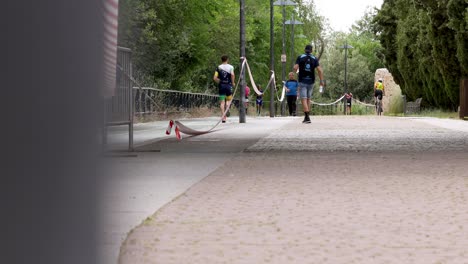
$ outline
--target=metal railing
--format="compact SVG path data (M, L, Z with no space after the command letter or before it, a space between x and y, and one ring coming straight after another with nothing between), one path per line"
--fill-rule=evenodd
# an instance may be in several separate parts
M166 90L148 87L133 87L135 102L135 112L138 114L150 114L161 113L169 111L180 112L187 112L197 108L206 107L210 109L214 107L219 107L219 96L211 94L194 93L170 90Z
M103 134L103 143L105 147L107 144L107 127L111 126L128 125L129 140L128 141L128 150L133 152L133 120L134 114L133 101L132 82L131 78L132 74L132 52L129 48L118 47L117 51L116 80L116 88L114 96L105 99L105 124Z

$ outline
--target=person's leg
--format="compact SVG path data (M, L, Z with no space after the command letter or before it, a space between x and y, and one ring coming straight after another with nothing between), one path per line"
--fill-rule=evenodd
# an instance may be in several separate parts
M230 106L232 102L233 97L231 96L226 96L226 109L230 109Z
M314 84L310 84L308 85L307 85L305 90L307 91L306 96L307 96L306 101L308 111L306 112L305 113L306 117L305 118L306 123L310 123L310 114L311 98L313 91Z
M380 96L382 110L382 113L384 108L383 101L383 91L382 94Z
M288 95L287 98L287 102L289 113L289 114L291 117L293 112L292 109L292 96Z
M229 111L231 103L233 99L232 92L232 87L228 86L225 90L226 100L225 106L227 113L226 112L226 117L224 117L224 120L226 120L226 118L230 116ZM242 101L239 101L239 105L241 102ZM240 105L239 106L240 108Z
M305 84L301 83L299 83L300 91L300 95L303 111L305 116L309 111L309 102L307 96L307 89ZM304 121L306 120L305 118Z
M225 120L225 114L224 116L225 110L225 100L223 99L224 100L220 100L220 105L222 120Z
M377 95L376 95L380 101L380 105L383 112L383 92L381 90L377 90Z
M295 116L296 116L296 106L297 108L296 104L297 96L292 96L292 103L291 101L292 109L292 115Z
M310 123L310 117L311 105L311 101L310 97L306 99L306 102L308 111L306 112L305 113L305 121L308 123Z
M375 112L377 115L377 104L378 94L376 89L374 92L374 98Z
M374 109L376 114L377 114L377 96L374 96L374 105L375 105Z
M304 114L304 118L303 123L304 123L308 120L309 106L308 99L306 98L302 98L302 97L301 95L301 100Z
M248 113L248 104L249 102L247 97L246 96L245 106L245 110L246 116Z
M309 101L310 103L309 99L305 98L301 98L302 105L303 107L303 111L304 113L309 112Z

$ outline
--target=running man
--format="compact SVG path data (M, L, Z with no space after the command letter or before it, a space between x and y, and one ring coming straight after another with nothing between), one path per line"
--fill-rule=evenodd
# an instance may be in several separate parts
M315 78L315 69L317 70L320 80L320 85L325 86L323 75L323 70L319 64L319 60L311 54L312 50L312 45L306 45L305 49L305 53L298 57L294 66L294 70L297 72L299 69L299 83L298 87L300 91L300 95L303 109L305 117L304 118L303 123L311 123L309 115L310 113L310 101L312 94L314 86Z
M383 79L381 78L379 78L377 82L376 82L374 86L374 91L375 103L377 106L377 98L382 101L381 102L382 109L383 111L383 103L382 99L384 94L384 90Z
M218 84L219 88L219 96L222 119L222 122L225 123L226 121L225 109L229 109L231 103L233 98L232 93L232 87L235 86L235 80L234 67L229 64L229 59L227 55L223 55L221 58L222 64L218 66L214 74L213 80Z

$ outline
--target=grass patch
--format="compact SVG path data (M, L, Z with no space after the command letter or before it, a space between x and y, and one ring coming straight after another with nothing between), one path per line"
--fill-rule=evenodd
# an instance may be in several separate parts
M437 109L423 109L420 114L416 114L406 115L408 116L412 116L431 117L448 119L459 119L459 115L458 112L449 111Z
M352 107L351 111L352 115L375 115L375 107L373 106L368 106L359 104L355 103L357 104L353 104Z
M384 113L385 116L387 116L400 117L409 116L404 114L405 113Z

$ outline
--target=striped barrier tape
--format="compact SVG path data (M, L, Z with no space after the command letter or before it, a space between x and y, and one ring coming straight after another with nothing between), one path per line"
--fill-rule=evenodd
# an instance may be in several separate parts
M343 96L338 99L334 102L330 103L317 103L312 101L311 103L315 105L324 106L333 105L337 103L342 100L345 96L344 94Z

